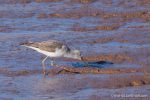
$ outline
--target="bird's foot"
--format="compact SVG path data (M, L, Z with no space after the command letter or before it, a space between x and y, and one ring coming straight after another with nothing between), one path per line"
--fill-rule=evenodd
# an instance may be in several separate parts
M56 65L53 60L52 62L51 60L51 64L49 65L54 66Z
M55 65L51 63L50 65L53 66Z
M56 66L56 64L51 64L52 67Z

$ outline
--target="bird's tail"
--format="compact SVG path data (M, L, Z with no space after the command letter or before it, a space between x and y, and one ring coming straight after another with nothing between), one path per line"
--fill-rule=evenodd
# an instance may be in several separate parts
M21 45L19 46L28 47L26 48L31 48L31 47L33 43L34 42L24 42L19 44Z
M23 42L19 44L22 46L30 46L34 43L32 42Z

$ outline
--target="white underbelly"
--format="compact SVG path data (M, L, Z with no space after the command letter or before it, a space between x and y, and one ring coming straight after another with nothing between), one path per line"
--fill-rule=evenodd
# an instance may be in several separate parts
M61 53L57 52L50 52L38 50L38 52L39 52L47 56L52 57L61 57L63 55Z
M41 50L38 48L33 47L29 46L25 46L27 47L35 50L38 52L50 57L62 57L63 56L63 52L60 51L62 50L57 50L54 52L50 52Z

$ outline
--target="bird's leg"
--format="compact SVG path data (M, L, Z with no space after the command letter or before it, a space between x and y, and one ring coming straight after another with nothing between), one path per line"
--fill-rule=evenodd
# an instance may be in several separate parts
M51 66L54 66L54 61L52 60L51 62Z
M45 63L44 63L48 57L49 56L45 57L42 61L42 65L44 77L46 74L46 70Z
M56 64L53 57L52 59L51 57L51 66L54 66L52 67L56 66Z
M52 66L56 65L54 63L54 61L55 60L51 59L51 66Z

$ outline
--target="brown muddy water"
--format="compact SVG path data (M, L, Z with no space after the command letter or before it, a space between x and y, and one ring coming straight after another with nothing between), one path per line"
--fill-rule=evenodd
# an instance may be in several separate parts
M150 0L0 0L0 100L150 100ZM99 74L86 73L82 74L78 73L74 74L67 73L63 74L50 74L45 78L42 77L41 61L45 56L34 51L20 46L19 44L28 41L41 41L48 40L51 39L57 39L65 42L72 48L80 49L86 61L106 61L111 62L114 64L108 65L101 69ZM57 64L65 66L70 66L70 64L75 62L77 62L69 59L55 59ZM47 61L47 69L53 69L49 65L49 61Z

